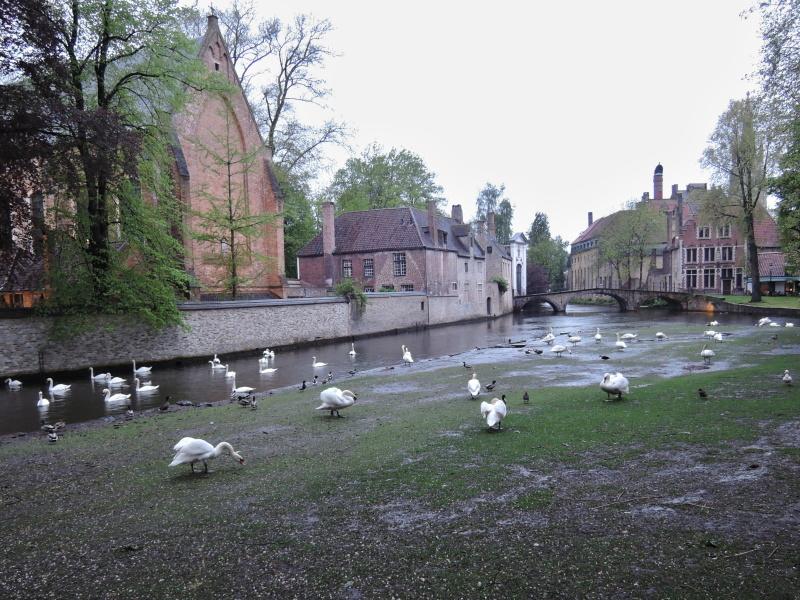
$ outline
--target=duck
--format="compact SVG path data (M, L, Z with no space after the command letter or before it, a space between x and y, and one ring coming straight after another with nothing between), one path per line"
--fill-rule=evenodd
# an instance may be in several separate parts
M324 384L326 384L332 382L334 378L332 371L329 371L327 376L326 377L322 382Z
M170 407L170 403L171 397L170 395L167 395L164 401L159 407L159 411L164 412L168 411Z
M560 357L565 351L569 354L572 354L572 351L565 346L561 344L556 344L558 345L554 345L551 349L551 352L555 353L556 355Z
M229 366L230 365L226 364L224 365L225 369L225 377L235 377L237 372L229 370Z
M549 333L544 336L541 341L549 345L550 344L555 340L555 335L553 334L553 330L550 326Z
M406 365L410 366L414 361L411 353L409 349L404 345L402 345L402 359Z
M53 378L46 378L49 383L49 390L50 394L54 395L58 395L65 394L70 391L71 385L65 384L61 384L53 385Z
M299 386L299 391L304 391L306 388L307 390L307 385L306 380L303 380L300 387Z
M599 355L599 358L602 360L609 360L610 358L609 356L605 355Z
M93 367L90 367L90 379L93 381L104 381L111 378L111 373L100 373L97 375L94 374Z
M544 351L541 349L533 349L533 352L538 355L542 355Z
M216 362L212 360L207 361L211 366L212 371L213 370L222 370L226 368L226 365L221 364L220 362Z
M349 356L353 357L357 354L354 348L354 343L351 342L351 350L348 352Z
M757 327L762 327L770 324L773 321L768 317L764 317L760 319L759 320L756 324Z
M134 359L132 359L133 371L135 373L146 375L144 374L150 374L152 367L150 366L146 366L136 367L136 363Z
M786 371L785 369L782 379L783 383L787 385L792 385L792 378L788 369Z
M136 393L148 393L157 391L160 387L157 385L140 385L140 380L136 377L134 378L136 385Z
M665 333L664 333L660 331L658 332L656 332L655 336L658 341L662 341L669 338L668 337Z
M525 391L522 398L524 404L529 404L530 400L530 397L527 391Z
M503 394L502 398L493 398L490 402L484 401L481 403L480 410L482 416L486 421L489 430L502 430L501 421L507 414L507 407L505 401L505 397Z
M331 387L324 390L320 393L320 399L322 403L316 410L325 410L330 411L330 416L342 417L339 413L340 410L350 407L357 401L357 397L351 390L341 390L336 387Z
M698 396L701 398L707 398L708 396L707 392L702 388L698 388Z
M7 386L10 390L19 390L22 386L22 382L18 380L13 380L10 378L6 378L5 382Z
M265 368L261 368L259 369L259 373L264 374L269 374L273 373L277 371L277 368L271 367L267 367Z
M576 335L570 335L567 341L575 346L576 344L581 342L581 337Z
M489 384L485 385L485 389L488 391L493 391L493 390L496 386L496 380L492 380L491 384Z
M478 397L481 391L481 385L477 377L476 373L472 373L472 378L468 381L467 386L468 391L472 400Z
M318 376L315 374L311 382L311 385L315 386L319 384Z
M468 364L464 361L462 361L462 366L466 369L472 369L472 366Z
M316 356L312 356L312 367L316 368L320 368L328 365L326 364L328 363L320 362L316 361Z
M50 403L48 399L44 398L42 392L40 391L37 393L39 394L39 398L37 403L37 407L44 408L44 407L48 407Z
M627 344L623 341L620 339L620 335L621 334L617 333L617 341L615 342L615 346L618 350L623 351L627 348Z
M626 333L621 336L622 341L633 341L637 339L638 335L639 334Z
M608 399L610 399L612 395L616 395L618 399L621 399L623 394L629 394L629 383L626 377L617 371L616 373L605 373L599 387L608 394Z
M219 456L224 452L230 453L231 457L244 466L246 460L238 453L234 449L230 443L224 441L219 443L215 447L205 440L189 437L184 437L172 448L176 453L172 461L168 466L171 467L183 464L190 464L191 470L194 474L194 464L202 461L204 465L204 473L208 473L208 466L207 461Z
M114 402L118 401L127 400L131 398L131 394L116 393L112 395L110 390L107 388L105 388L101 391L104 395L104 400L107 402Z
M602 340L602 336L603 337L600 331L599 327L598 327L594 336L595 341L599 344Z
M715 327L719 326L719 322L715 320L711 320L707 325L711 327Z
M700 354L706 364L711 364L711 359L715 356L715 352L712 350L707 348L707 345L704 345L702 350Z
M715 342L723 342L723 337L722 333L718 332L713 336L714 343Z
M52 431L48 433L48 441L49 443L53 443L57 442L59 438L57 433L54 431Z

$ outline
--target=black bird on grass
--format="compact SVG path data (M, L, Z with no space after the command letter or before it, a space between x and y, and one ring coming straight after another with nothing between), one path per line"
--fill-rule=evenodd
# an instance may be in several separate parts
M530 398L528 393L526 390L523 395L523 403L525 404L529 404Z
M164 402L159 408L160 411L167 411L169 410L171 397L170 395L167 395Z
M357 371L354 369L350 370L348 372L351 376L356 374Z
M468 369L472 369L472 366L467 364L465 361L462 361L464 368Z
M485 387L487 391L492 391L496 386L496 380L493 380L491 384L487 384Z
M603 360L608 360L611 358L608 356L604 355L600 355L600 358Z
M303 380L301 385L299 389L299 391L302 391L306 389L307 388L306 381L307 380Z
M700 398L707 398L708 396L706 391L702 388L698 388L698 394Z
M539 355L543 354L543 350L539 349L533 349L533 352L538 355Z

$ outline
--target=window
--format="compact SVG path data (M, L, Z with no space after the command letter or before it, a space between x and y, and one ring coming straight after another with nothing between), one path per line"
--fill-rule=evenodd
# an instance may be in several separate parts
M382 285L379 291L384 292L391 292L395 291L394 285L392 284L386 284Z
M713 262L715 259L715 247L703 247L703 258L704 262Z
M452 282L451 286L453 291L457 291L458 289L458 283L456 282Z
M710 227L708 226L701 226L703 227L698 227L697 235L698 239L708 239L711 237L710 232Z
M394 276L406 276L406 255L403 251L403 253L393 253L393 272Z
M718 227L718 237L721 238L727 238L731 236L731 228L730 224L726 224Z
M374 293L375 290L373 286L364 286L362 290L366 293Z
M352 259L344 259L342 262L342 274L344 278L352 278Z
M738 288L742 288L743 286L743 272L742 268L737 268L736 271L736 280L735 287Z
M425 307L425 303L426 302L422 301L420 303L420 310L424 311Z
M412 284L401 284L400 289L405 292L410 292L414 291L414 285Z
M439 230L438 233L438 241L439 245L443 247L447 245L447 233L443 231Z
M492 253L493 249L491 245L488 245L487 248L487 253L490 254Z
M466 262L464 264L465 273L467 273L469 270L469 264L470 263Z
M374 278L374 259L370 258L364 258L363 261L363 276L366 278Z
M715 287L715 269L704 269L703 274L703 284L705 289L710 289Z
M686 269L686 288L691 289L697 287L697 269Z
M215 71L219 71L219 63L216 62L214 63Z
M686 262L689 263L693 263L697 262L697 248L687 248L686 251Z
M723 279L732 280L734 271L732 268L724 268L722 269L721 270L721 279Z
M734 260L734 248L730 246L723 246L721 249L721 260L726 261L730 261Z

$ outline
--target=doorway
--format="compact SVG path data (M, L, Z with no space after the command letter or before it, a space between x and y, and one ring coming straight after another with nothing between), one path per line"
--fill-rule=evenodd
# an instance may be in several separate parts
M490 316L492 315L492 301L491 297L487 297L486 303L487 311L487 315Z

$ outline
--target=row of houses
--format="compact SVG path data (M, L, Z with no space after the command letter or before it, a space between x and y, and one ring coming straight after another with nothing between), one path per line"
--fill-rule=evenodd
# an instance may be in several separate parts
M744 237L733 222L712 222L703 216L701 209L702 194L708 190L706 183L689 183L684 190L673 184L669 198L663 195L663 167L660 163L655 169L653 179L653 197L646 191L640 200L654 209L661 219L660 236L650 247L640 278L638 269L624 274L621 282L618 270L600 255L602 238L621 217L622 211L596 220L588 212L588 227L572 242L567 279L569 289L585 289L597 287L627 287L723 294L744 294L749 288L747 249ZM755 233L762 292L776 294L796 294L800 278L786 274L784 255L780 248L778 227L772 217L766 213L755 221Z

